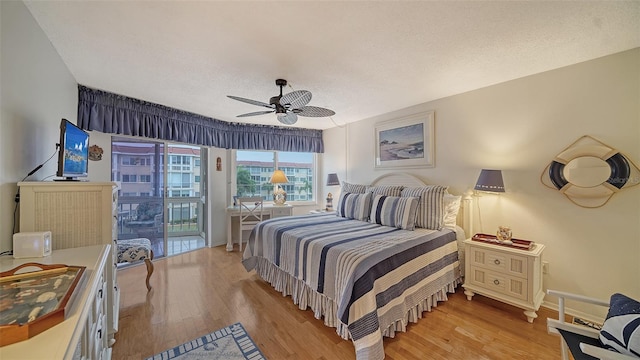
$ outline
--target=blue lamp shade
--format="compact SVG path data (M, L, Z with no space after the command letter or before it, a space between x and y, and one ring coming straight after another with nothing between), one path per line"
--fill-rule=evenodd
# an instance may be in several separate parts
M327 176L327 180L326 184L327 186L331 186L340 185L340 183L338 177L336 173L329 173Z
M503 180L501 170L494 170L482 169L475 186L474 189L479 191L494 192L505 192Z

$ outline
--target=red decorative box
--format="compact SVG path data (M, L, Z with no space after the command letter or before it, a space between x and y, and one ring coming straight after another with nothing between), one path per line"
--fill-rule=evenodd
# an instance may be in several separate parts
M511 240L512 244L504 243L497 239L496 235L482 234L478 233L473 236L471 240L477 241L494 244L496 245L514 248L525 250L531 250L535 248L535 243L532 241L512 238Z

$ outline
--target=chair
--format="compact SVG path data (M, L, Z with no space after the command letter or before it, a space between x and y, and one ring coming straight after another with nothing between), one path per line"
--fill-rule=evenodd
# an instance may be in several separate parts
M152 261L154 256L150 240L146 238L133 238L135 239L118 240L116 241L117 251L117 263L134 263L140 261L144 261L147 269L146 285L148 292L152 288L149 280L154 270L154 267Z
M559 315L558 319L547 319L547 323L548 333L561 334L561 354L563 360L569 360L567 348L575 360L592 360L596 359L607 360L623 360L638 359L640 358L620 353L613 350L602 344L599 338L601 330L583 325L578 325L565 322L565 299L573 300L609 308L610 302L575 294L552 290L547 290L547 294L558 297L559 298L558 307Z
M257 224L263 220L263 197L238 197L238 202L240 210L239 223L239 250L242 252L243 231L248 230L253 230L256 224Z
M131 219L126 220L124 226L138 232L144 232L144 231L153 233L161 231L163 224L163 205L161 201L149 201L140 203L135 210L135 216Z

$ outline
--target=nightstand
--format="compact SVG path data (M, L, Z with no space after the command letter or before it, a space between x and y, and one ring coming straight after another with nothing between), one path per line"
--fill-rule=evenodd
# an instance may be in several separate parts
M536 312L539 308L544 296L542 285L542 256L545 246L539 243L531 250L523 250L469 239L464 241L465 247L465 275L464 292L469 301L477 293L523 309L529 323L532 323L537 316Z

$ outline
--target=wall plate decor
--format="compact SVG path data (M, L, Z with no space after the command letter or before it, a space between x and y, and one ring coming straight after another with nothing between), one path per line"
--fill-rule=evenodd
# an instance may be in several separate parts
M556 156L552 162L545 168L541 175L541 182L550 189L558 190L576 205L587 208L595 208L603 206L614 194L622 189L636 185L640 182L640 169L628 158L617 150L588 135L584 135Z
M104 152L102 148L97 145L93 145L89 147L89 160L96 161L100 161L102 158L103 152Z
M375 169L415 168L416 167L434 167L434 154L435 150L434 135L434 110L417 114L376 124L375 129Z

